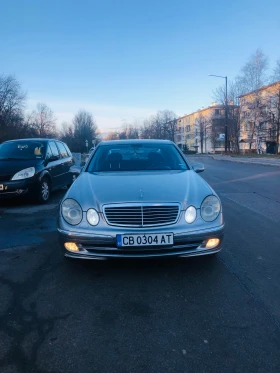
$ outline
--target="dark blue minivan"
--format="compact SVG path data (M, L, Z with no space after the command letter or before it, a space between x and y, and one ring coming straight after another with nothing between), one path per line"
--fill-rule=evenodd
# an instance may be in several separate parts
M0 145L0 198L27 195L34 197L40 203L47 203L51 191L66 186L70 186L73 180L73 175L70 170L74 163L71 152L65 143L52 139L44 139L37 138L33 139L25 139L6 141Z

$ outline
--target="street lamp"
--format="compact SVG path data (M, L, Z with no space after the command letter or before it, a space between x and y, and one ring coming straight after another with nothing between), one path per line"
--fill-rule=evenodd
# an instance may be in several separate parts
M212 74L208 74L208 76L216 77L225 79L226 94L225 103L225 153L227 153L228 143L228 106L227 101L228 103L227 94L227 76L221 76Z

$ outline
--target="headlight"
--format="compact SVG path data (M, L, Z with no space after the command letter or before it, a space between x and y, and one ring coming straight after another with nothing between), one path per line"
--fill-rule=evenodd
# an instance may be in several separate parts
M73 199L67 199L62 203L61 208L61 212L63 217L66 221L68 223L72 225L77 225L81 222L83 214L83 212L81 206Z
M20 180L29 178L33 177L35 173L35 169L34 167L30 167L22 170L18 172L13 176L11 180Z
M87 212L87 220L91 225L96 226L99 222L99 216L96 210L94 209L89 209Z
M219 199L215 196L212 195L205 198L201 205L201 216L205 221L210 222L214 221L218 216L220 212L221 208L221 205Z
M196 218L197 212L196 213L196 208L194 206L190 206L190 208L189 206L185 212L185 218L186 222L190 224L194 222Z

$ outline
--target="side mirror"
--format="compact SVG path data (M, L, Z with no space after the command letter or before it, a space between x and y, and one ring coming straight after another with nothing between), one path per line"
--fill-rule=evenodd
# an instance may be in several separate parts
M197 173L200 173L204 171L205 169L203 164L197 163L199 164L196 164L192 165L193 170Z
M53 155L47 160L50 162L58 161L59 159L59 155Z
M77 165L73 166L70 169L71 174L72 172L73 178L73 179L77 178L80 174L81 173L83 168L79 166L75 166Z
M52 156L46 159L46 161L47 163L55 161L60 159L60 157L58 154L57 156L53 155Z

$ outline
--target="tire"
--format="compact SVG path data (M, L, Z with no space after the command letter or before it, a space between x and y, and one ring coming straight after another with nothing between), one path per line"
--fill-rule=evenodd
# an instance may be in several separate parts
M41 204L47 203L49 199L50 195L51 186L50 182L48 178L45 177L41 180L38 192L37 201Z

